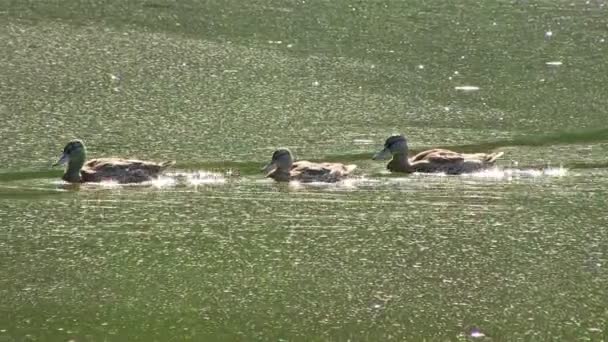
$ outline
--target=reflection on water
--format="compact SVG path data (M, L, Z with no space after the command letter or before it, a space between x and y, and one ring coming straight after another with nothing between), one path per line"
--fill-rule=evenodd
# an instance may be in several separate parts
M119 188L85 187L60 197L42 197L27 201L2 200L5 220L12 223L1 233L0 248L6 295L0 301L11 312L0 322L10 336L47 334L54 339L84 336L94 329L99 336L146 336L160 339L206 335L195 329L209 329L239 327L246 336L274 336L276 328L291 336L311 336L330 328L334 337L354 336L349 326L360 321L374 321L376 328L364 327L358 333L386 337L387 332L412 338L438 330L437 336L454 337L466 333L465 326L476 326L488 336L526 329L530 321L542 321L553 329L549 336L578 333L578 328L561 325L562 319L577 317L588 322L586 329L595 329L602 323L596 316L604 307L602 287L608 277L605 267L605 237L592 227L608 224L604 216L572 215L575 211L600 212L605 204L601 194L606 185L607 173L572 172L559 168L524 170L498 168L465 176L409 175L358 176L340 184L279 184L256 175L224 180L204 188L188 179L222 179L216 174L175 172L157 185L123 186ZM265 321L273 321L273 328L258 330ZM568 308L568 317L563 318L562 308ZM564 282L572 276L577 282ZM46 180L49 188L57 185Z

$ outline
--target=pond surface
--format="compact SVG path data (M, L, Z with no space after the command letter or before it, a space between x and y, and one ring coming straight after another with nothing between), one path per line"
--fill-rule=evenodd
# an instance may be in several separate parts
M603 1L477 1L445 2L252 0L244 2L69 0L48 2L0 0L0 263L0 341L227 340L459 340L491 338L495 340L603 340L608 335L608 223L606 192L608 185L608 138L606 85L608 81L608 5ZM173 170L156 181L134 187L111 184L68 186L60 180L62 170L50 168L70 138L84 138L91 157L123 156L154 160L178 160ZM439 146L465 151L504 151L497 168L466 176L388 175L384 163L370 160L389 134L406 133L413 151ZM340 161L359 165L354 177L338 184L275 184L258 172L276 147L289 147L301 159Z

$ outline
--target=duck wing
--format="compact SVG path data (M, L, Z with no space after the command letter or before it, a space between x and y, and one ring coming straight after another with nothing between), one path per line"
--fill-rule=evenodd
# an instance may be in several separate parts
M492 153L481 153L463 154L463 157L468 160L479 160L480 162L489 163L493 163L500 157L505 153L503 152L496 152Z
M443 149L433 149L421 152L412 157L410 161L413 162L419 161L426 160L439 163L448 162L453 162L465 160L472 161L476 160L481 162L492 163L497 159L503 155L503 152L483 153L459 153L454 151Z
M116 158L99 158L87 161L82 169L82 174L89 178L93 177L97 179L114 179L122 183L126 183L146 181L155 176L165 169L173 164L173 162L167 162L159 163L146 161L126 159Z
M437 163L441 164L446 163L456 163L464 161L464 156L460 153L455 152L450 150L442 149L433 149L431 150L423 151L414 156L409 162L415 163L413 162L427 161L433 163Z

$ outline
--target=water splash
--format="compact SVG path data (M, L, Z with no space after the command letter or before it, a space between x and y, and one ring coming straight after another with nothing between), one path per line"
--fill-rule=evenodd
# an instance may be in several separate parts
M207 185L222 184L226 183L226 179L224 175L218 173L202 171L196 171L198 172L182 174L185 176L187 185L197 186L200 185Z
M493 167L489 169L483 170L469 174L464 175L466 176L480 178L505 179L512 180L510 179L526 178L549 177L562 177L568 174L568 170L562 167L554 168L556 167L551 167L540 169L528 169L506 168Z
M105 188L115 188L120 187L124 184L120 184L119 182L112 180L105 180L98 183L83 183L87 186L93 186Z
M563 177L568 175L568 169L561 167L550 167L539 169L527 168L529 169L507 168L495 167L470 173L465 173L458 175L449 175L445 173L435 172L437 173L420 173L416 172L411 175L421 177L454 177L477 178L485 179L508 180L528 178L553 177ZM397 180L400 178L396 178L393 180Z
M121 183L115 180L104 180L100 182L72 183L66 182L62 180L54 181L52 183L62 190L75 190L83 188L86 189L113 189L131 187L144 187L165 188L174 186L178 183L175 178L164 175L148 181L136 183Z
M163 175L150 181L143 183L144 184L151 185L152 187L161 189L162 188L172 187L176 185L177 184L177 180L175 178Z

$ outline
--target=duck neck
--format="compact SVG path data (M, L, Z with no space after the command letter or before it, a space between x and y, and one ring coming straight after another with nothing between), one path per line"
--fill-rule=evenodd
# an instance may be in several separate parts
M407 150L406 152L393 154L392 159L388 166L389 170L393 171L404 172L411 172L411 165L407 155Z
M67 182L76 183L81 182L81 175L80 171L85 161L85 154L70 157L66 170L62 178Z
M278 169L270 175L270 177L277 181L282 181L286 182L291 180L290 171L280 168Z

